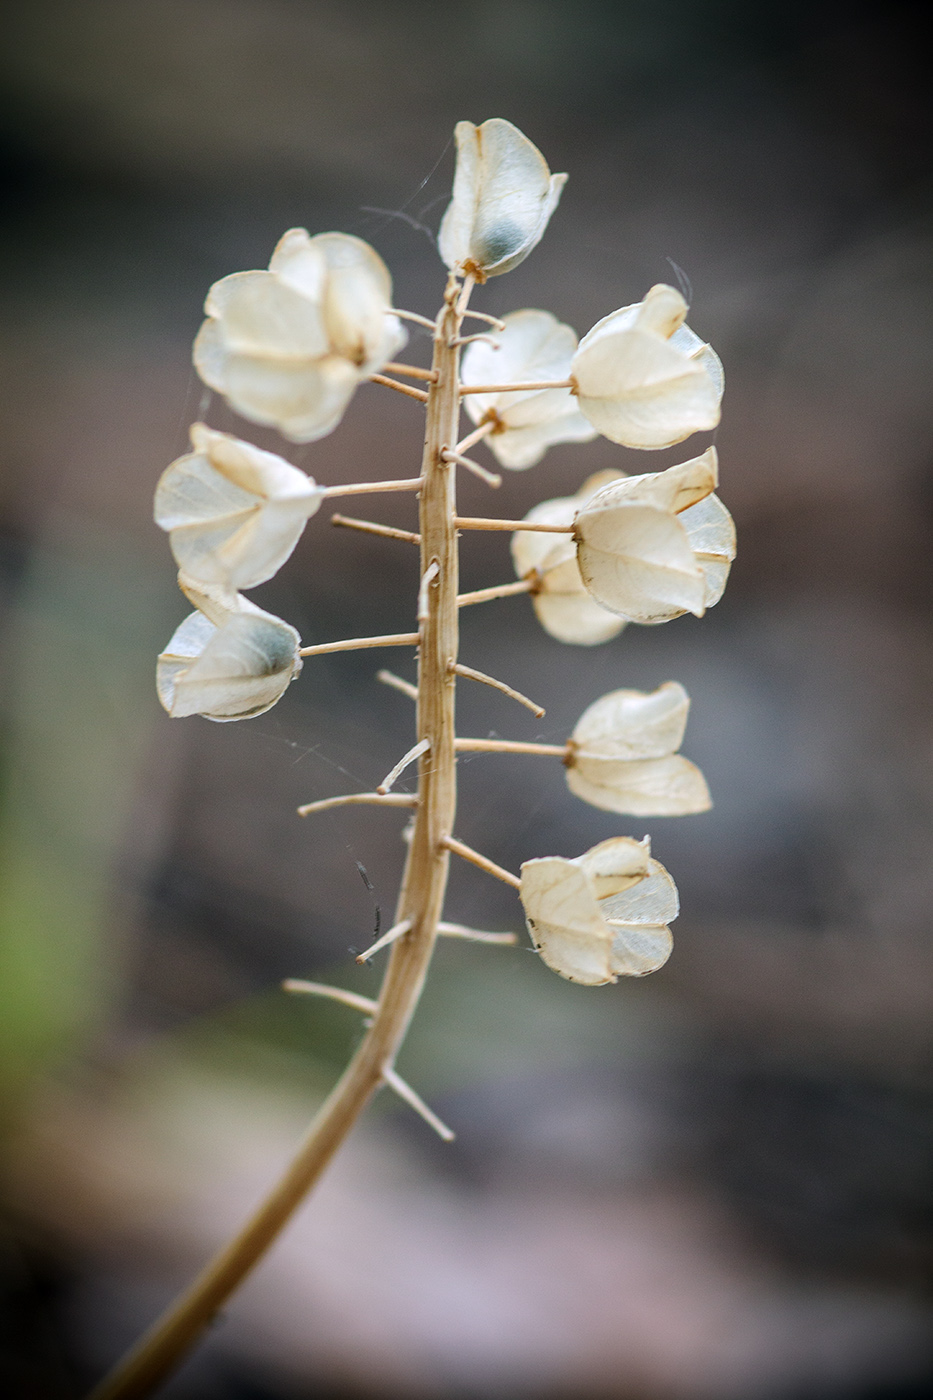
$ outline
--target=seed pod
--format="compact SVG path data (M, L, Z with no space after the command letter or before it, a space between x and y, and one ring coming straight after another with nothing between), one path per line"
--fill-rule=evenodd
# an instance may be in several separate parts
M527 861L521 868L521 896L532 941L546 964L564 978L587 985L600 985L617 980L618 976L643 976L660 968L670 955L672 940L668 925L680 912L676 888L666 869L650 857L650 844L619 836L602 842L574 860L556 857Z
M606 694L590 706L577 723L570 741L566 775L568 786L575 795L601 809L636 816L676 816L706 811L712 804L704 776L696 766L675 752L682 743L690 701L682 685L668 681L651 694L625 689Z
M179 585L197 609L176 630L157 663L156 684L160 701L173 719L195 714L220 722L249 718L263 713L276 703L303 666L298 653L300 638L294 628L256 606L240 594L200 584L180 574Z
M730 514L712 492L717 480L717 459L714 447L701 456L662 472L630 477L608 484L588 501L576 516L575 534L580 572L586 588L601 605L629 620L645 624L663 623L688 611L700 616L722 596L735 550L735 530Z
M338 424L357 385L391 359L408 338L397 317L390 313L392 288L389 271L377 253L362 240L347 234L327 233L311 238L305 229L291 229L279 240L267 270L232 274L211 286L205 305L206 319L194 343L194 364L203 381L223 395L235 410L254 422L273 426L293 442L308 442L326 435Z
M172 551L179 566L189 578L234 590L253 587L272 577L291 554L309 518L318 510L324 494L312 479L279 456L196 422L190 429L193 451L172 462L160 478L155 497L155 521L168 532Z
M583 338L570 366L580 410L598 431L611 440L633 448L658 449L674 445L695 432L713 428L719 423L723 381L722 366L714 351L682 323L688 308L680 293L662 283L651 288L642 303L620 309L598 322Z
M502 119L490 119L478 127L464 120L455 126L457 158L452 200L445 212L439 231L439 251L450 271L475 277L478 281L513 270L540 241L566 181L566 174L551 175L541 152L514 125Z

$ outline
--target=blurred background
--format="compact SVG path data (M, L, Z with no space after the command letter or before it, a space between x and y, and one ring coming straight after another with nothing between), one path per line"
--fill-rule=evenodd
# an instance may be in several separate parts
M720 492L738 520L740 552L725 599L708 617L639 630L590 651L548 639L521 597L468 610L461 656L546 704L543 722L479 687L461 686L461 733L562 741L588 702L612 688L680 680L694 699L684 752L704 768L717 804L711 814L647 825L683 897L672 960L657 976L595 991L560 982L529 950L445 944L400 1067L459 1135L449 1148L400 1105L380 1099L343 1151L319 1192L167 1392L178 1400L416 1397L504 1400L901 1400L933 1394L933 860L933 684L930 108L920 6L721 0L393 0L10 0L0 36L0 156L3 180L0 498L0 726L1 1393L35 1400L78 1397L242 1219L272 1179L361 1033L353 1011L281 993L283 976L323 976L368 993L378 978L351 961L393 906L403 854L400 814L348 809L298 821L297 804L377 783L412 739L411 702L373 680L380 663L411 675L411 661L367 652L315 658L276 709L247 725L168 721L153 695L153 660L185 613L165 539L151 523L152 488L197 416L275 448L276 436L241 423L192 376L189 350L209 283L234 270L262 267L285 228L342 229L370 240L394 271L396 305L434 315L445 279L431 240L451 187L454 121L502 116L518 124L571 180L543 243L519 269L476 293L478 310L545 306L580 331L662 279L692 287L691 323L726 362ZM253 595L313 642L409 627L417 564L408 546L332 530L320 515L281 574ZM479 756L462 763L461 836L507 866L646 829L577 802L550 761ZM408 399L365 385L332 437L286 454L325 483L412 475L419 459L422 414ZM464 510L518 515L602 468L657 470L687 453L636 454L603 441L560 447L491 498L479 481L463 479ZM454 870L447 916L488 929L521 929L515 895L466 866ZM505 537L464 538L464 588L512 577ZM374 498L371 515L407 526L413 502ZM425 364L430 345L415 327L407 357Z

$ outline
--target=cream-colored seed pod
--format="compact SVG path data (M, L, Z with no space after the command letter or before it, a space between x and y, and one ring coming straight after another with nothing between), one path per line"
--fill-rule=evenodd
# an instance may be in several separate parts
M668 960L673 943L668 925L680 912L676 888L666 869L650 857L650 842L621 837L604 841L574 860L556 857L527 861L521 868L521 896L530 935L544 962L562 977L588 986L615 982L619 976L643 976L658 969Z
M272 577L291 554L308 520L319 508L324 492L312 479L279 456L197 422L189 429L193 451L174 461L161 476L155 495L155 522L168 532L172 551L179 566L189 578L230 589L251 588Z
M455 126L457 157L452 199L444 215L439 232L439 251L450 271L472 276L478 281L513 270L540 241L566 181L566 174L552 175L540 151L514 125L502 119L490 119L478 127L465 120Z
M594 601L586 589L578 565L576 544L573 537L531 532L515 532L512 537L512 557L517 576L533 580L532 602L539 622L550 635L565 643L590 646L606 642L619 634L627 623ZM623 479L619 473L607 470L595 474L586 480L576 495L542 502L526 514L525 520L544 524L571 525L582 506L607 483Z
M205 304L206 319L194 343L194 364L203 381L223 395L235 410L254 422L273 426L293 442L310 442L327 434L337 425L357 385L391 359L408 338L397 317L390 313L392 289L390 273L377 253L362 240L347 234L327 233L311 238L305 229L293 229L282 235L267 270L233 274L212 285Z
M730 514L712 492L717 482L717 459L714 447L700 456L662 472L629 477L605 486L577 513L575 529L579 567L585 586L601 605L629 620L645 624L663 623L688 611L699 617L721 597L735 552L735 530Z
M723 381L722 365L712 349L683 324L688 307L679 291L660 283L650 289L643 302L616 311L596 324L582 339L571 366L580 410L598 431L611 440L633 448L658 449L674 445L695 432L713 428L719 423Z
M198 610L181 623L157 661L156 684L160 701L172 718L199 714L218 723L248 718L264 713L276 703L303 666L298 653L300 638L294 628L261 609L240 594L203 584L179 575L179 585Z
M539 462L548 447L560 442L592 440L598 433L580 412L569 388L533 391L468 395L463 403L473 422L493 421L496 429L486 441L502 467L521 471ZM504 329L495 332L495 346L485 341L474 341L465 350L460 374L465 385L567 380L577 340L574 330L546 311L525 309L504 316Z
M707 811L712 803L703 772L676 752L682 743L690 702L684 687L675 682L667 682L651 693L622 689L601 697L584 712L572 734L566 768L567 785L575 795L601 809L636 816L676 816Z

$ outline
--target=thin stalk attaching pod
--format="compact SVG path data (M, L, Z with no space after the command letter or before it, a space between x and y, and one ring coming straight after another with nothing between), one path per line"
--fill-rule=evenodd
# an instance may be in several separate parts
M442 921L438 925L438 931L441 936L493 945L514 946L518 943L518 936L510 932L490 932L477 930L460 924Z
M323 496L329 498L352 495L413 490L420 490L424 480L419 477L411 479L357 483L333 486L323 489Z
M470 679L494 688L505 694L527 708L538 718L543 717L546 713L545 709L505 683L482 672L455 662L451 667L453 673L464 678Z
M415 685L387 670L383 669L376 673L377 680L416 701L418 697L418 689Z
M471 447L484 438L495 432L497 425L495 419L491 418L482 424L456 444L453 450L459 453L464 453Z
M457 752L513 753L560 757L565 760L570 752L570 745L555 745L531 742L470 738L456 738L455 745Z
M497 394L516 392L534 392L558 389L571 389L575 387L575 381L571 379L561 380L514 383L475 385L463 385L460 389L461 396L476 394Z
M393 389L402 394L424 403L428 402L428 396L427 392L401 383L391 378L377 373L369 375L370 382Z
M389 1087L409 1106L424 1119L444 1141L449 1142L455 1140L455 1133L434 1113L414 1090L391 1067L385 1067L382 1074L383 1082Z
M419 645L419 633L390 634L368 637L348 639L339 641L308 646L299 649L298 654L303 658L336 652L379 647Z
M490 587L459 595L457 602L459 607L469 606L501 598L536 592L537 581L529 577L510 583Z
M432 331L432 334L436 329L436 323L423 315L409 311L394 308L387 313L399 318L422 326Z
M443 838L441 844L448 850L487 873L517 889L521 887L520 879L491 860L459 840L451 836Z
M356 962L363 965L377 952L390 945L397 939L410 932L413 922L408 918L396 924L392 927L365 951L356 957Z
M501 487L502 479L500 475L491 472L471 459L452 449L446 449L442 455L444 460L450 463L459 464L490 486L495 489Z
M427 739L423 739L414 745L396 764L376 790L379 795L388 795L395 782L404 770L413 762L429 751L431 742Z
M360 793L336 796L319 800L300 806L297 810L298 816L305 817L313 813L326 811L337 807L351 805L371 805L383 807L408 808L416 806L418 800L416 794L401 794L377 792Z
M565 534L573 534L575 526L571 525L562 525L539 522L507 520L477 517L456 517L454 523L459 530L471 530Z
M289 993L317 996L338 1002L369 1016L373 1015L378 1009L378 1004L371 999L341 988L315 982L292 978L283 981L282 989Z
M435 371L401 363L389 362L382 369L394 374L403 374L416 379L429 382L436 382L437 377Z
M338 527L350 528L363 532L399 540L417 545L421 544L421 537L417 533L335 513L331 517L331 524Z

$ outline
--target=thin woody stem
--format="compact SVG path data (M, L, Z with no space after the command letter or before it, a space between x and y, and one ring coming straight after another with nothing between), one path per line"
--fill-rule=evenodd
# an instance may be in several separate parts
M455 742L456 752L476 752L532 754L565 758L569 752L569 745L554 745L532 742L466 738L457 738Z
M458 595L458 607L469 606L504 597L518 595L535 591L535 581L531 578L524 578L516 582L494 586Z
M282 984L282 990L291 993L312 995L336 1001L369 1015L375 1014L379 1005L371 999L344 989L301 979L286 979Z
M302 817L346 805L372 805L386 807L411 807L417 805L417 797L413 794L368 792L336 796L319 800L300 806L297 810L297 814Z
M455 838L449 836L443 839L443 844L449 850L480 869L517 889L521 887L520 879L477 851Z
M350 639L304 647L299 650L299 656L304 657L342 651L387 646L419 645L419 633L392 634Z
M519 392L541 391L555 389L573 388L576 384L572 378L560 381L541 381L514 383L461 386L460 391L461 396L472 394L495 394Z
M376 675L376 679L386 685L399 691L415 701L418 697L418 691L416 686L391 672L382 668Z
M494 431L497 426L496 419L489 419L455 445L454 451L458 453L464 453L471 447Z
M420 325L429 329L433 332L436 330L436 323L423 315L409 311L396 308L392 308L388 314L394 315L402 319L407 320Z
M436 383L437 375L435 371L396 362L387 362L382 369L395 373L403 374L413 378Z
M457 352L448 346L458 333L471 289L451 277L435 329L433 367L438 376L427 394L427 419L422 471L426 482L420 496L421 578L435 561L439 567L429 612L414 640L419 642L417 736L430 744L430 756L422 755L419 766L418 806L394 924L411 921L410 932L394 942L373 1019L354 1055L315 1118L290 1163L250 1219L93 1394L93 1400L143 1400L179 1364L242 1281L266 1253L327 1166L380 1085L387 1084L416 1108L447 1138L453 1135L394 1072L394 1061L420 997L437 935L446 890L451 846L446 840L456 814L455 689L448 667L457 660L458 643L456 501L456 475L440 456L444 444L457 441L459 409ZM363 645L381 644L364 638Z
M335 513L331 518L331 524L335 526L355 529L362 532L370 533L419 545L421 541L420 535L413 532Z
M443 455L445 461L461 465L483 481L492 488L499 488L503 482L501 476L488 470L471 459L452 449L446 449Z
M417 400L424 403L428 402L428 396L427 392L403 384L391 378L376 373L369 376L370 382L388 387Z
M420 490L424 479L419 478L366 482L332 486L324 489L323 495L328 498L351 495L385 492Z
M458 663L453 665L451 669L456 675L485 684L500 691L524 706L539 718L545 715L545 709L505 683L482 672Z
M562 534L573 534L575 526L571 525L565 526L525 521L504 520L493 518L465 517L456 517L454 522L457 528L463 530L480 530L516 532L521 531Z

